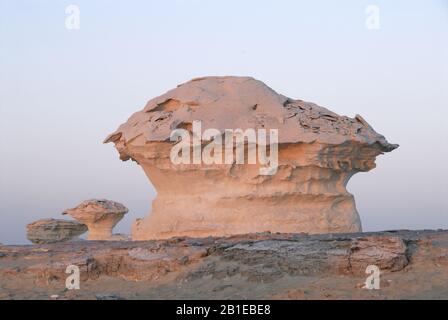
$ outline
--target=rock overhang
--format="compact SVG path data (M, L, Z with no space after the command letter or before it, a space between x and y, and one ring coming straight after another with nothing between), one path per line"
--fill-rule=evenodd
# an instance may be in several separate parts
M210 128L215 128L223 134L225 129L277 129L279 133L279 144L302 143L312 143L316 142L331 145L336 145L348 142L355 142L378 148L382 152L388 152L394 150L398 145L388 143L384 136L378 134L359 114L352 118L341 116L325 108L309 102L292 99L277 93L262 82L250 77L206 77L193 79L162 95L150 100L142 110L134 114L114 132L107 137L103 142L130 143L142 135L144 143L153 142L169 142L172 129L189 127L194 120L201 121L203 129Z
M134 160L141 166L157 191L157 196L152 205L152 213L144 219L135 222L132 233L133 240L141 240L179 236L217 236L256 232L299 232L316 233L339 232L358 232L362 228L353 197L346 189L347 182L356 172L369 171L375 167L375 160L378 155L394 150L399 145L392 144L379 134L358 114L353 118L342 116L313 103L292 99L277 93L262 82L249 77L229 77L208 77L193 79L160 96L150 100L142 110L135 113L113 133L106 138L104 142L114 142L122 160ZM173 130L184 129L194 136L194 123L200 121L202 130L213 129L223 136L228 129L278 130L278 168L271 176L260 176L259 171L249 164L230 163L213 165L197 164L173 164L170 158L170 151L177 142L170 139Z

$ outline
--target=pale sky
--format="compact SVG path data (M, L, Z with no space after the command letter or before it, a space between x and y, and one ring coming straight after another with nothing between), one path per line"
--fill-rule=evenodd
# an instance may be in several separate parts
M261 80L281 94L315 103L347 116L361 115L392 143L400 143L400 148L379 158L374 171L355 175L347 188L354 194L364 230L448 228L448 29L448 0L330 1L236 1L112 1L0 0L0 243L27 243L25 225L40 218L61 218L62 211L90 198L106 198L124 203L131 211L117 227L117 232L130 233L131 222L148 214L155 192L140 167L133 162L121 162L113 145L102 145L103 139L150 99L194 77L212 75L246 75ZM66 6L77 5L80 11L80 30L66 29ZM374 4L379 10L379 30L366 28L366 7Z

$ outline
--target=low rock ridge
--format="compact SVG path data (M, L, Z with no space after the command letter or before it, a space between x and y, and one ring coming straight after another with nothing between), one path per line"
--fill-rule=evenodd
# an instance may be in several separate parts
M448 287L438 286L437 282L448 280L448 231L400 231L366 233L312 235L300 234L277 234L265 233L240 235L224 238L215 237L199 238L176 238L141 242L125 241L100 242L96 241L50 244L33 246L0 246L0 295L5 293L12 282L28 281L37 285L36 290L41 295L57 289L69 298L83 297L87 294L103 294L105 289L110 287L110 282L117 284L112 294L127 298L136 298L140 295L150 298L174 298L185 298L187 290L192 298L218 298L235 297L244 294L246 298L326 298L325 296L307 295L304 290L318 290L311 284L318 282L343 299L342 292L336 293L335 289L345 290L344 295L364 296L360 292L367 267L371 265L377 266L381 272L383 289L396 297L423 296L433 283L440 295L448 299ZM68 293L64 288L67 275L65 271L68 264L80 267L83 293ZM20 290L15 290L18 296L24 293ZM396 286L392 290L392 281Z

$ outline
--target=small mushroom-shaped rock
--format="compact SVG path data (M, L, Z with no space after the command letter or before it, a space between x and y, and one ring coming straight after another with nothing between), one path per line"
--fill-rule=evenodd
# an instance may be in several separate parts
M74 208L65 210L62 214L67 214L84 224L88 226L88 240L115 240L118 238L113 235L112 230L128 211L128 209L122 204L112 201L104 199L100 200L96 199L86 200Z
M71 221L56 219L41 219L27 225L27 237L32 243L39 244L46 244L50 243L63 242L72 240L76 238L87 231L87 225L75 221Z

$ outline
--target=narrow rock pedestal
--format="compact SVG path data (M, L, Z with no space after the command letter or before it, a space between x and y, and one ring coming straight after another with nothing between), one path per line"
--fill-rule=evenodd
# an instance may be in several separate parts
M112 201L103 199L101 200L94 199L92 200L88 200L83 202L75 208L68 209L62 213L67 214L71 216L75 219L86 225L88 229L88 240L125 240L121 235L113 235L112 231L115 226L129 210L122 204Z

